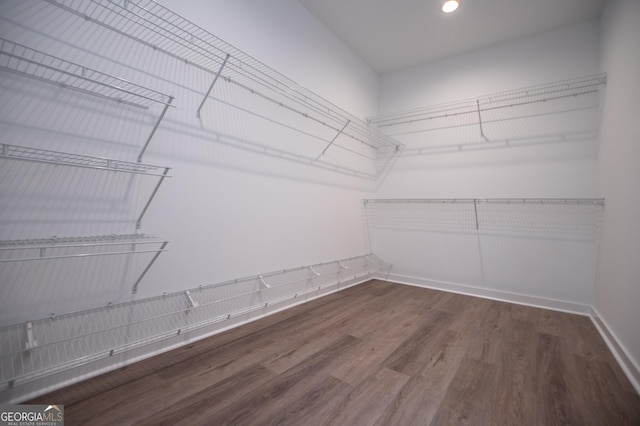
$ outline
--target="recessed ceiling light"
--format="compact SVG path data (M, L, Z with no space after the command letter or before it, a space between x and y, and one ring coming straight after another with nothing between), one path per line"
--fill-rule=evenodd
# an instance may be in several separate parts
M442 5L442 11L446 13L450 13L453 12L458 9L458 8L460 4L458 0L445 0Z

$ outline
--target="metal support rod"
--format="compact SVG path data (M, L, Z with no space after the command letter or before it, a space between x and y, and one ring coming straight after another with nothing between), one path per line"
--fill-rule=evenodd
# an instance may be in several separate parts
M314 270L313 267L314 266L309 266L309 270L316 276L321 276L321 274Z
M173 96L169 96L168 101L165 105L152 130L144 144L137 158L137 162L140 163L142 160L143 155L160 124L170 105L173 100Z
M151 203L157 192L164 179L166 178L168 173L170 169L169 167L165 167L163 174L160 178L148 200L139 217L138 218L136 225L136 229L140 229L141 227L141 223L142 219Z
M475 199L473 200L474 204L474 209L475 215L476 229L479 229L478 215L477 210L477 200Z
M348 270L349 269L346 265L345 266L341 260L338 260L338 263L341 268L345 270Z
M260 284L266 288L271 288L271 286L265 282L262 275L258 275L258 277Z
M190 292L188 290L184 292L187 298L189 306L187 310L187 311L191 309L191 308L198 307L199 305L193 298Z
M138 286L140 282L145 275L157 259L158 257L165 248L169 241L165 241L148 264L134 284L132 288L132 294L136 294L137 292Z
M328 149L343 132L349 124L350 124L351 120L347 120L347 121L344 125L334 137L330 142L328 145L316 159L316 161L322 156L323 156Z
M200 118L200 113L203 106L210 94L216 82L220 75L228 60L231 54L227 54L222 64L214 77L214 78L211 84L204 97L197 110L196 114L197 118Z
M26 323L26 328L27 340L25 343L25 349L28 350L35 348L37 346L37 342L34 338L33 331L33 323L30 321Z
M481 113L480 106L480 102L481 101L477 100L477 109L479 122L480 132L481 137L486 141L489 142L488 138L484 135L483 131Z

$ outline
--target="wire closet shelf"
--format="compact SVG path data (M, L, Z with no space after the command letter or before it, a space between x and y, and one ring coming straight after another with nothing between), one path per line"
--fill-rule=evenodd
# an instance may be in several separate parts
M18 240L12 240L0 241L0 253L12 251L34 253L36 255L24 257L0 258L0 263L49 259L129 254L152 253L158 253L162 251L168 242L153 236L142 234L132 234L122 235L114 234L103 236L71 237L58 237ZM119 248L123 246L150 245L148 244L160 245L159 249L139 250L130 249L124 251ZM92 250L99 247L106 248L106 251L94 252Z
M338 289L370 278L376 273L385 271L390 267L373 254L361 256L242 278L216 284L202 285L188 290L66 314L0 327L0 392L21 384L137 349L142 350L150 345L190 333L194 336L205 334L224 327L226 322L242 315L260 311L277 303L319 295L324 290Z
M166 173L167 167L148 164L137 162L132 162L103 157L98 157L29 147L6 144L0 144L0 158L11 160L17 160L56 165L86 168L109 171L155 176L170 177Z
M169 105L172 97L153 90L130 82L33 49L4 39L0 39L0 69L77 91L111 100L123 104L139 108L146 109L155 104Z
M44 164L59 165L93 169L114 172L134 174L157 177L158 179L145 204L136 222L136 228L140 230L143 218L158 190L165 178L172 177L168 174L171 169L169 167L147 164L139 162L132 162L102 157L97 157L64 152L56 151L6 144L0 144L0 159L26 161Z
M379 128L390 128L398 126L467 115L477 120L476 124L482 124L482 113L532 104L546 102L595 93L606 83L606 73L602 73L527 87L459 100L436 105L420 107L412 109L370 117L367 121Z
M482 232L486 234L535 237L575 239L597 240L605 203L603 198L465 198L461 199L364 199L363 203L368 227L372 229L401 230L444 232Z
M205 30L152 0L127 0L121 1L99 0L46 0L50 3L92 22L200 69L212 75L212 82L198 109L198 115L218 78L244 89L261 98L304 118L312 121L335 132L336 137L342 136L365 145L372 150L377 157L393 156L401 148L401 144L366 122L345 111ZM338 146L334 139L326 141L325 151L333 145Z
M161 105L162 109L152 129L142 146L137 158L138 163L142 161L142 157L166 113L171 105L173 97L128 81L30 48L5 39L0 39L0 69L12 73L89 95L116 102L116 103L146 110L155 105Z

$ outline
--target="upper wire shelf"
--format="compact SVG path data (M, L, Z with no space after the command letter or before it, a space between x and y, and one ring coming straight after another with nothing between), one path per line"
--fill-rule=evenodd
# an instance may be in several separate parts
M228 83L234 84L280 106L329 128L336 132L377 150L391 152L399 150L402 144L340 108L198 26L152 0L46 0L50 3L88 20L214 75L214 84L219 76Z
M370 117L368 121L379 128L389 127L420 122L429 120L449 118L458 116L469 115L478 116L481 122L480 114L484 112L536 103L544 102L579 96L598 92L601 86L606 83L606 73L593 75L521 88L477 97L464 99L432 106L428 106Z
M101 157L96 157L42 149L4 144L0 144L0 158L35 162L49 164L70 166L137 174L156 176L169 177L166 173L166 167L136 162L131 162Z
M169 105L173 97L130 82L56 57L4 39L0 39L0 69L81 92L108 99L127 105L146 109L155 104Z

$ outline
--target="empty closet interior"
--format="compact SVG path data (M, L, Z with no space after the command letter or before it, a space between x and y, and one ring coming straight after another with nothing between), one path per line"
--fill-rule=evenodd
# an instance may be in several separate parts
M462 73L449 83L417 68L378 76L340 54L331 60L291 41L291 57L280 57L285 73L258 60L261 48L272 42L267 59L289 48L272 44L286 33L260 36L262 27L234 31L255 43L250 54L224 41L186 3L145 0L46 0L0 2L0 198L0 401L14 403L154 355L306 301L376 278L589 315L618 349L627 373L633 378L637 345L623 328L619 337L595 314L609 197L597 188L599 157L604 142L601 126L609 77L598 62L598 21L588 22L497 47L480 58L466 57L472 78ZM517 52L500 79L486 71L493 55ZM277 2L271 17L286 3L296 18L306 13L298 2ZM338 43L311 25L307 37L319 37L326 46ZM233 6L255 19L267 6ZM576 48L580 58L562 58L566 50ZM531 46L550 45L542 54Z

